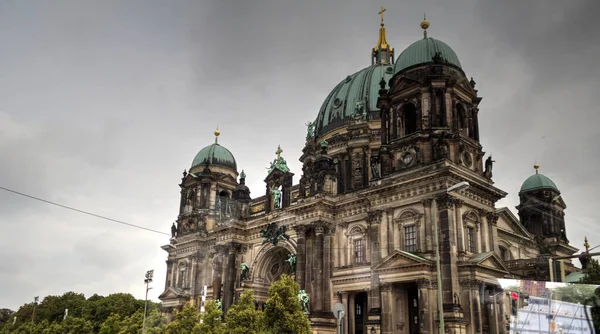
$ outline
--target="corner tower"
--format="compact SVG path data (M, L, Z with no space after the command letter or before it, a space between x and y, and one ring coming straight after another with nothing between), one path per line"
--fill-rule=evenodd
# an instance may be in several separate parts
M557 186L551 179L544 175L539 173L539 164L534 164L535 174L527 178L522 185L519 193L520 203L517 207L520 219L526 229L534 235L549 241L554 244L569 244L566 234L564 212L566 205Z

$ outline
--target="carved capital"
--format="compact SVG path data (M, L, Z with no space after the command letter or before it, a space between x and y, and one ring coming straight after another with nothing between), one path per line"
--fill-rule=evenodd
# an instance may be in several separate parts
M380 210L373 210L375 211L371 211L367 212L367 217L366 219L367 223L372 224L379 224L381 221L381 215L382 211Z
M479 289L481 282L477 280L471 279L464 279L466 280L461 280L459 283L460 286L466 289L475 289L475 290Z
M317 221L312 223L313 229L314 227L315 234L323 234L325 231L326 224L322 221Z
M214 248L216 252L217 255L227 255L229 251L229 247L226 245L215 245Z
M496 226L497 224L498 218L499 218L498 214L494 213L488 213L487 217L488 223L493 225Z
M427 279L417 279L416 283L417 283L419 289L429 288L431 285L431 281Z
M455 199L454 202L456 208L461 208L463 206L464 202L464 201L459 199Z
M228 250L228 254L237 254L241 253L241 244L240 244L236 242L232 242L228 244L229 248Z
M424 207L426 208L430 208L432 204L433 199L425 199L421 201Z
M380 291L383 292L391 292L393 287L391 283L382 283L384 284L380 284Z
M487 219L487 215L491 213L490 211L483 209L477 209L477 213L478 213L480 217L486 217Z
M297 236L297 238L305 238L306 234L306 226L302 225L298 225L293 227L296 232Z
M447 194L444 194L440 196L436 198L436 199L438 210L443 210L452 209L456 199L451 196Z
M393 218L394 213L395 209L393 208L388 208L385 210L387 217L391 217Z

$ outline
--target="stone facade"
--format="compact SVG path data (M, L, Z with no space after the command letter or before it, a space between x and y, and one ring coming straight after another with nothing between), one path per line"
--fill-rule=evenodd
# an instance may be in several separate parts
M225 313L244 289L253 288L258 308L266 301L268 286L284 273L294 275L297 282L310 295L310 319L315 333L336 333L336 321L330 309L338 301L346 307L344 333L439 333L437 270L441 270L442 306L447 333L505 333L507 315L504 310L498 278L519 278L542 279L548 275L548 257L574 254L576 249L569 245L564 228L564 205L535 207L553 217L560 217L561 233L545 234L524 226L509 209L495 207L495 203L507 194L493 185L491 156L485 160L479 132L479 98L473 79L468 80L461 68L434 57L431 61L396 73L389 82L381 81L376 110L364 105L360 111L365 117L352 117L341 123L309 133L300 160L304 165L298 185L292 185L293 177L279 151L265 182L267 190L262 197L251 198L243 173L238 183L236 169L216 164L193 166L181 181L181 205L172 240L162 248L168 252L165 292L160 297L168 314L189 300L199 308L203 286L208 286L208 299L221 299ZM288 240L282 240L276 245L262 242L260 231L272 223L287 227ZM435 225L438 231L441 266L437 269ZM468 181L469 188L449 193L447 188ZM296 256L295 272L287 260L290 253ZM323 116L321 112L313 125L319 126ZM375 66L383 59L375 54ZM250 268L242 274L242 262ZM576 270L568 262L567 271Z

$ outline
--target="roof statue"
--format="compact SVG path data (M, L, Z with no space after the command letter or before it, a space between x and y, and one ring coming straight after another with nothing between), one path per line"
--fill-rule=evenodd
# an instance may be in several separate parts
M312 121L314 122L310 122L306 123L307 129L307 134L306 139L313 139L315 135L315 127L316 121Z
M270 242L275 246L277 246L280 240L289 240L289 236L285 233L288 227L284 226L278 227L277 223L274 222L267 225L266 229L259 230L262 238L262 244Z
M274 169L277 169L284 173L286 173L290 171L289 166L288 168L287 163L283 157L280 156L283 151L279 145L278 148L275 153L277 154L277 158L271 163L268 172L269 175Z

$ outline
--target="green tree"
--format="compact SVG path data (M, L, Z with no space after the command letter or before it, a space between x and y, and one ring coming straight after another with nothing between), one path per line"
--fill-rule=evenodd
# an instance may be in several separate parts
M248 289L241 294L240 299L227 310L226 319L227 334L259 334L264 333L264 321L262 312L256 309L254 302L254 297L252 289Z
M553 289L553 299L572 303L576 303L583 304L585 300L589 299L590 297L594 296L594 292L596 287L592 285L578 284L565 284L564 286L560 286Z
M205 313L201 315L202 323L197 327L197 331L194 333L203 334L225 334L225 328L221 321L223 313L218 307L214 301L208 301L205 305Z
M141 334L143 325L143 309L142 309L128 317L121 320L120 322L113 331L107 331L106 334L110 333L129 334ZM147 334L156 334L164 332L166 324L166 319L162 316L158 310L154 309L154 310L147 312L145 329Z
M4 309L0 309L0 329L2 325L9 322L10 321L12 321L12 316L14 312L14 311L11 310L6 308L2 308Z
M199 333L199 329L200 315L195 308L191 303L186 303L183 308L181 312L175 312L175 319L168 325L166 327L165 334L178 334Z
M111 314L102 324L99 331L99 334L111 334L118 333L120 330L121 326L121 322L122 320L120 315L118 314Z
M589 259L588 265L585 271L585 276L581 279L581 283L586 284L596 284L596 285L600 284L600 265L598 260L591 258Z
M61 322L54 322L41 331L36 333L51 334L90 334L94 333L92 323L88 320L82 318L69 316L67 319Z
M310 333L310 322L307 316L302 311L298 298L300 288L293 278L287 275L282 275L282 277L271 285L268 291L268 298L266 302L264 314L266 333L273 334L299 334Z

